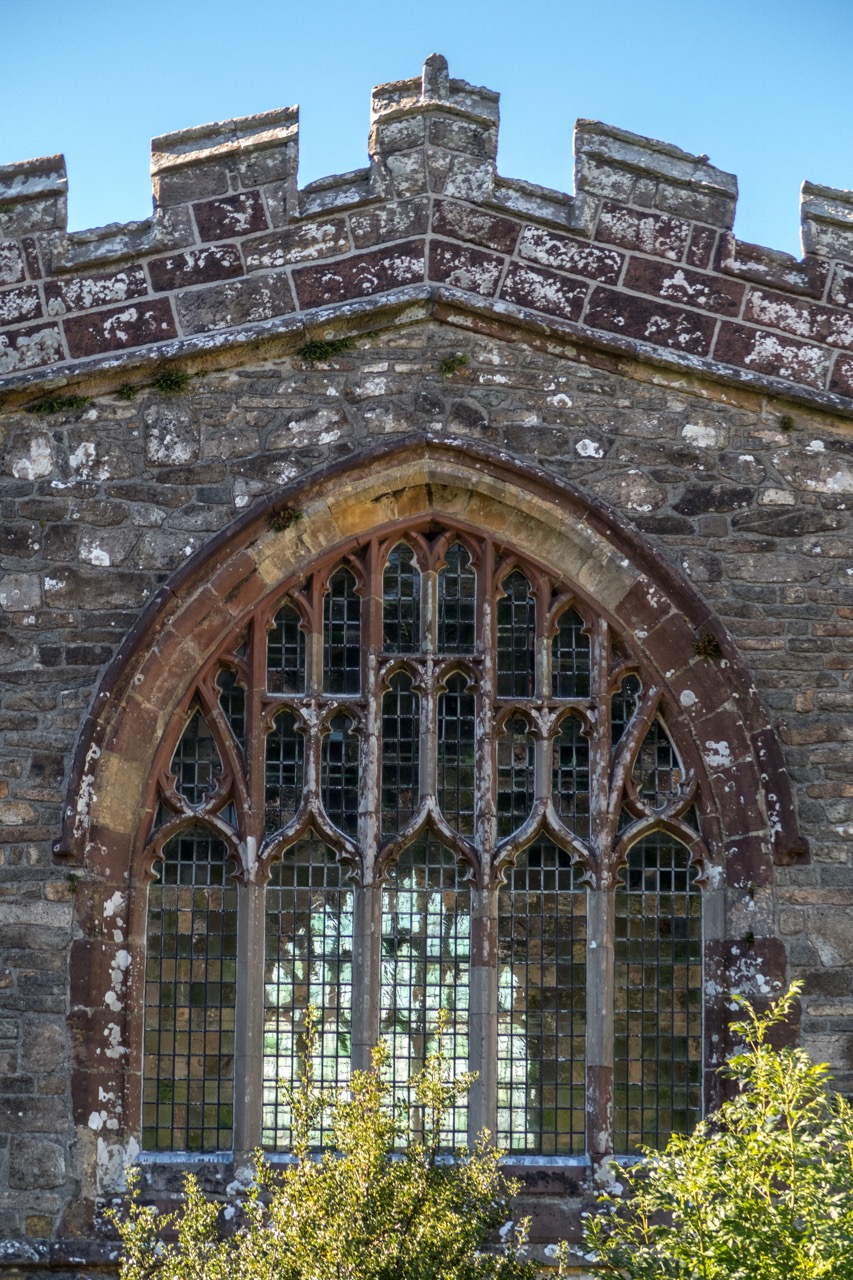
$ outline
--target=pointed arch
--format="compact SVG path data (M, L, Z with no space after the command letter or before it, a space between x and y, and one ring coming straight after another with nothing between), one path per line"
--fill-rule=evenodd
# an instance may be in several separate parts
M137 996L120 1011L103 1012L116 947L127 948L134 992L143 963L147 882L141 853L155 820L157 746L208 671L219 672L225 652L236 652L239 637L266 662L267 634L253 619L272 618L287 597L300 602L304 582L313 575L315 596L337 571L352 575L362 637L375 646L382 613L355 575L355 548L379 541L399 543L406 530L429 539L437 526L456 531L447 543L479 547L475 581L479 659L496 644L495 578L523 572L535 595L537 623L536 688L548 689L546 622L551 600L549 581L570 584L571 605L592 624L590 705L609 705L620 674L639 672L639 689L625 696L621 726L598 724L602 744L618 736L625 777L631 775L642 717L661 714L676 738L684 769L695 778L705 844L714 859L706 880L719 896L724 882L766 884L774 862L803 855L780 750L738 654L695 590L622 520L575 489L489 451L444 440L422 439L368 452L288 487L232 523L180 569L149 606L101 682L80 741L57 856L87 869L86 890L77 898L83 937L75 945L78 980L72 1021L89 1030L92 1045L115 1044L117 1056L106 1061L84 1047L74 1078L75 1113L84 1125L101 1089L119 1087L128 1117L138 1115L140 1050ZM533 818L511 836L505 852L515 858L543 832L574 857L582 857L543 791L534 800ZM466 844L445 822L431 797L401 847L434 834L460 858L466 858ZM539 777L545 778L550 730L534 697L519 695L535 728ZM710 980L728 957L720 910L706 952ZM111 941L96 924L119 895L126 924ZM309 806L294 840L311 832L331 841L335 829ZM693 640L709 630L720 638L721 662L697 656ZM257 832L242 851L247 885L259 876ZM317 653L306 652L306 689L324 687ZM378 738L377 725L363 725L360 760L369 763ZM285 501L303 517L284 528L270 516ZM621 636L617 667L599 661L612 633ZM315 629L324 609L319 597L304 604ZM349 705L354 693L330 690L327 696ZM305 765L319 775L320 758L307 753ZM723 1020L722 1010L709 1007L709 1027ZM287 705L294 696L284 690L269 695ZM660 830L679 816L656 819ZM495 675L484 667L483 688ZM413 679L420 658L410 654ZM616 834L618 810L608 816Z

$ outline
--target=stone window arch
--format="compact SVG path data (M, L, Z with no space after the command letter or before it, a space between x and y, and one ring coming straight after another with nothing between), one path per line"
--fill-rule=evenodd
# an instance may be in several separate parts
M94 1033L80 1053L74 1081L79 1123L97 1130L118 1161L135 1148L205 1151L284 1145L289 1122L272 1082L292 1071L308 1000L321 1010L318 1074L339 1084L382 1034L389 1040L397 1083L427 1052L438 1006L449 1008L451 1054L479 1073L467 1106L452 1117L449 1145L486 1125L518 1157L606 1156L687 1127L712 1100L727 971L757 963L766 977L779 960L768 939L743 958L727 925L726 882L766 883L773 860L799 856L786 779L756 701L722 632L723 663L698 658L692 642L712 624L692 591L612 517L566 487L453 444L420 440L319 477L238 522L171 582L100 689L80 749L62 856L87 866L84 951L89 964L71 1016ZM115 1095L119 1107L90 1109L96 1091ZM129 957L116 987L116 947ZM114 992L106 1013L99 1005L102 986Z

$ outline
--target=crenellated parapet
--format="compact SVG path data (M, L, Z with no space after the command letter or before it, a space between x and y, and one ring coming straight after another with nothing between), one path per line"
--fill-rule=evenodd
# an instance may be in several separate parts
M803 259L739 241L733 234L737 180L697 155L596 122L580 120L575 129L575 192L571 195L497 174L498 94L450 77L445 59L433 54L419 76L373 90L367 166L298 188L298 111L293 107L163 135L152 142L153 215L144 221L67 233L65 165L60 156L0 168L0 389L25 397L39 394L46 380L133 379L133 369L271 342L290 348L329 324L375 329L389 307L466 324L536 333L584 352L601 351L676 368L853 414L853 193L803 184Z

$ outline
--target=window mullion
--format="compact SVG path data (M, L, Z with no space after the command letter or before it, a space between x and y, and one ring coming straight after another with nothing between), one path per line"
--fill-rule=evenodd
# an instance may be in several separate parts
M587 982L586 1075L587 1145L595 1176L613 1151L612 1123L614 1067L614 959L615 907L610 838L607 815L612 766L610 703L610 644L607 623L599 619L594 626L591 641L590 694L597 723L590 739L590 845L594 857L595 887L588 889L587 912Z
M370 1066L372 1050L379 1040L379 995L381 979L381 888L376 881L376 861L380 838L381 758L380 754L382 701L378 673L382 639L382 570L375 540L366 552L367 588L365 595L363 641L367 651L367 660L363 669L365 694L364 729L360 736L360 780L357 837L361 860L361 883L355 887L353 901L352 1065L355 1070L366 1070Z
M479 1133L485 1128L494 1136L497 1125L497 934L498 888L494 884L471 892L471 948L469 990L469 1069L478 1075L469 1093L468 1134L469 1145L473 1146Z
M238 1165L261 1145L263 1082L265 925L265 886L252 881L239 884L237 894L237 957L234 1082L234 1147L235 1161Z

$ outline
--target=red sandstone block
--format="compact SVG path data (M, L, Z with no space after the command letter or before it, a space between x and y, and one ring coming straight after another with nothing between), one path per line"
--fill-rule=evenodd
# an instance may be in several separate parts
M242 265L239 252L235 245L218 245L214 247L209 246L153 260L147 264L154 291L165 291L242 275Z
M518 245L519 256L547 266L605 284L617 284L625 257L615 249L606 250L538 226L526 225Z
M631 257L622 285L626 288L660 297L668 301L708 311L734 316L738 314L746 286L734 281L645 258Z
M506 217L491 214L467 204L449 200L436 200L433 213L432 230L439 235L472 242L505 253L513 253L519 235L520 224Z
M166 299L156 299L145 302L131 302L126 306L84 316L70 318L64 321L64 328L71 358L76 358L163 341L176 336L177 332L170 302Z
M602 207L595 235L596 240L679 262L683 258L690 236L691 224L683 219L664 214L646 213L606 201Z
M457 288L487 296L494 296L505 262L505 258L476 249L440 241L433 241L430 250L428 276L430 280L446 283Z
M686 256L686 260L689 265L702 269L709 268L713 260L718 234L716 229L704 226L693 226Z
M714 358L720 362L745 368L752 372L775 376L821 389L825 386L832 352L776 334L725 321L721 326L714 350Z
M44 286L48 315L61 315L116 303L143 296L148 293L148 286L142 266L135 265L113 273L100 273L48 281Z
M711 316L628 295L622 292L603 288L596 288L587 307L584 323L594 328L602 329L680 351L698 355L707 355L710 348L716 320Z
M783 294L771 292L759 287L753 287L750 291L744 313L746 319L767 327L778 329L804 339L810 339L853 350L853 316L813 302Z
M830 391L853 398L853 357L839 355L836 361L829 387Z
M42 313L42 305L37 285L24 285L19 287L0 291L0 325L13 325L40 317Z
M512 263L499 295L505 300L549 314L574 321L579 318L590 286L585 282L581 283L556 272L526 264Z
M255 190L226 197L217 198L193 205L193 211L201 238L206 241L213 241L246 235L268 229L268 222L259 193Z
M35 238L31 237L25 237L21 242L21 246L23 250L26 262L27 272L30 278L34 280L38 280L42 278L42 272Z
M19 283L24 279L24 259L17 243L13 241L0 242L0 285Z
M294 280L300 307L308 308L384 292L412 283L423 281L425 252L423 241L417 240L397 245L391 250L378 250L357 255L336 263L311 266L294 271Z
M52 324L42 324L0 333L0 375L24 370L58 362L64 359L60 332L57 326Z

